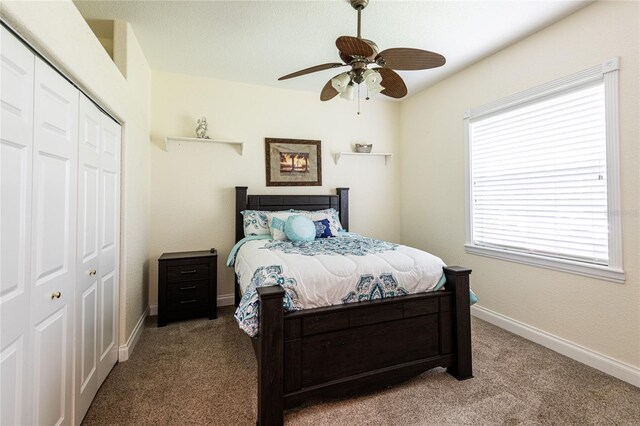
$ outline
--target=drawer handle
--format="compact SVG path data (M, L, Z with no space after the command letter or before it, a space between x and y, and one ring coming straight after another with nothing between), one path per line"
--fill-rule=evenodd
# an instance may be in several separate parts
M180 300L180 304L182 304L195 303L196 301L196 299L191 299L193 300L181 301Z
M197 272L197 270L195 269L191 270L184 270L180 271L180 274L192 274Z
M194 289L197 287L194 285L186 287L180 287L179 290L189 290Z

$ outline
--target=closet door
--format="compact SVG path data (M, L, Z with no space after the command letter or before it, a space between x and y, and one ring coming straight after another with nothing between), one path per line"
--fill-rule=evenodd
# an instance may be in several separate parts
M30 419L23 414L30 400L26 399L29 373L28 363L29 343L29 297L32 173L34 56L26 47L1 26L0 43L0 121L0 195L0 319L1 323L0 340L0 394L2 398L0 410L0 425L31 424Z
M118 357L119 279L119 244L120 222L120 165L121 127L106 115L102 114L101 125L102 123L100 161L100 221L99 244L100 250L99 269L99 302L99 343L98 384L102 383L117 361Z
M80 93L79 108L78 192L78 227L77 244L78 250L75 297L76 305L76 351L75 378L76 424L83 419L99 387L117 361L118 350L117 333L118 305L119 207L120 126L99 110L88 98Z
M76 278L76 223L78 119L78 91L61 76L36 57L34 100L34 140L31 275L31 320L30 324L33 343L31 351L33 369L32 388L30 404L33 408L32 424L69 424L71 420L73 318L74 282Z
M98 277L100 251L99 245L100 199L100 169L101 137L101 112L81 93L79 99L79 138L78 161L78 222L76 287L75 291L76 321L75 393L75 402L76 424L83 419L98 389L98 342L99 313L98 308L100 303Z

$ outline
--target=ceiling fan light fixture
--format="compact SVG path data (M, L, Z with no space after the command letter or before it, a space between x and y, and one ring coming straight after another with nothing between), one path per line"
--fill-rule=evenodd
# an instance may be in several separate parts
M369 96L374 96L381 92L385 88L381 85L382 77L380 73L372 69L367 69L363 74L365 84L367 88Z
M340 74L332 79L331 82L333 88L340 93L343 93L347 88L351 80L351 79L348 73L342 73L344 74Z
M379 84L382 79L382 77L379 73L372 69L366 69L363 74L364 79L365 83L369 86L370 85Z
M346 100L351 101L354 99L354 90L355 92L354 85L351 83L347 85L345 89L341 92L340 97Z
M367 84L367 87L369 96L374 96L381 92L381 91L385 89L385 88L378 83L370 85Z

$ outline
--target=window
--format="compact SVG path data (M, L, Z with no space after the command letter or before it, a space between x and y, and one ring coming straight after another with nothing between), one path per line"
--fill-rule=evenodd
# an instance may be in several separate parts
M618 58L601 65L467 112L465 118L467 189L467 213L466 252L499 258L606 279L617 282L625 282L622 267L617 130Z

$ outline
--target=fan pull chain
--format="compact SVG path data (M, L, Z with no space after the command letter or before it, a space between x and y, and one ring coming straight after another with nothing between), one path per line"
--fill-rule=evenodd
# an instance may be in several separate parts
M360 84L358 84L358 96L357 94L358 102L358 108L357 115L360 115L360 102L361 98L360 93Z

